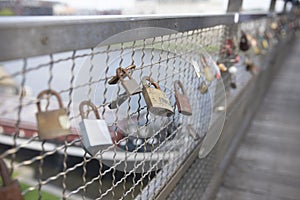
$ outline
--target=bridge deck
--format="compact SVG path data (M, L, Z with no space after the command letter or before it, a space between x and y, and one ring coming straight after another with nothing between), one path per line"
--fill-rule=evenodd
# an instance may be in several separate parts
M291 53L287 55L283 65L276 75L264 99L257 112L247 133L238 150L236 155L226 173L222 184L217 195L217 200L288 200L300 200L300 66L299 62L300 56L300 40L298 36L293 46Z

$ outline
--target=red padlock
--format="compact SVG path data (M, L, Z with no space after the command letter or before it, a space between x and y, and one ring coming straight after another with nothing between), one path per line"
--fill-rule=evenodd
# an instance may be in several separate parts
M10 177L8 169L3 159L0 159L0 172L3 184L1 188L0 186L0 199L3 200L23 200L19 183L17 180L12 180L11 175Z

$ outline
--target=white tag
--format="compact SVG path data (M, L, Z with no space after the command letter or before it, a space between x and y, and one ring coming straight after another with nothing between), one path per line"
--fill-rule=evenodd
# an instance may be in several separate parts
M192 60L192 64L195 70L197 77L200 78L201 77L201 73L200 68L198 64L195 60Z
M108 145L113 144L110 133L107 126L106 122L103 120L97 120L83 119L88 139L91 146L102 145Z

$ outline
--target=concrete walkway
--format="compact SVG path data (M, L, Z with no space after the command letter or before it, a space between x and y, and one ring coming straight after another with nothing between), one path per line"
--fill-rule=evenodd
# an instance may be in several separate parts
M294 44L283 65L276 75L264 99L253 120L249 130L241 144L233 161L226 173L225 177L217 195L217 200L300 200L300 39L297 39Z

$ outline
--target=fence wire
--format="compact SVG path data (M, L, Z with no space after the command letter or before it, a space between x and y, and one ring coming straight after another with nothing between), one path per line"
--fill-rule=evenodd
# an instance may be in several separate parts
M232 35L232 27L223 25L175 33L134 41L99 46L89 49L58 53L9 61L2 63L0 81L1 86L0 123L0 158L4 158L10 169L13 176L20 181L25 199L46 198L47 193L51 193L52 198L75 199L154 199L172 176L199 143L187 132L186 125L190 123L200 136L204 136L210 127L214 126L211 115L214 103L218 101L219 95L215 88L215 79L209 87L209 93L201 94L197 88L204 80L203 76L197 78L192 60L199 60L199 55L209 53L213 60L226 59L222 51L227 39L239 39L241 29L256 38L259 34L268 32L271 36L268 41L269 45L261 55L255 55L253 51L244 55L236 49L241 58L238 63L224 62L227 66L235 65L238 69L236 79L237 89L230 88L231 76L228 72L222 74L229 105L252 77L251 73L245 70L244 58L249 57L263 70L263 57L268 54L285 35L289 28L286 24L290 22L282 17L277 18L265 18L239 24L236 31ZM169 196L169 199L197 199L203 194L225 152L233 135L229 135L219 142L206 158L196 160L191 168L187 170L182 179ZM121 84L110 85L109 81L116 76L116 69L120 67L124 68L132 65L136 66L130 73L140 86L143 76L150 76L157 82L170 101L175 114L169 118L152 115L149 111L141 93L129 97ZM101 118L105 119L113 143L102 147L95 155L88 154L80 136L82 132L79 125L83 121L79 112L79 104L85 100L93 102L96 106ZM48 96L43 100L37 98L38 93L48 89L56 91L61 98L71 124L71 130L68 135L51 139L40 140L36 121L37 103L41 103L43 108L49 111L57 108L56 98ZM176 106L174 84L177 79L183 83L193 109L193 115L189 117L179 114ZM281 28L273 29L269 26L276 20ZM88 118L94 119L91 113ZM110 106L117 104L112 110Z

